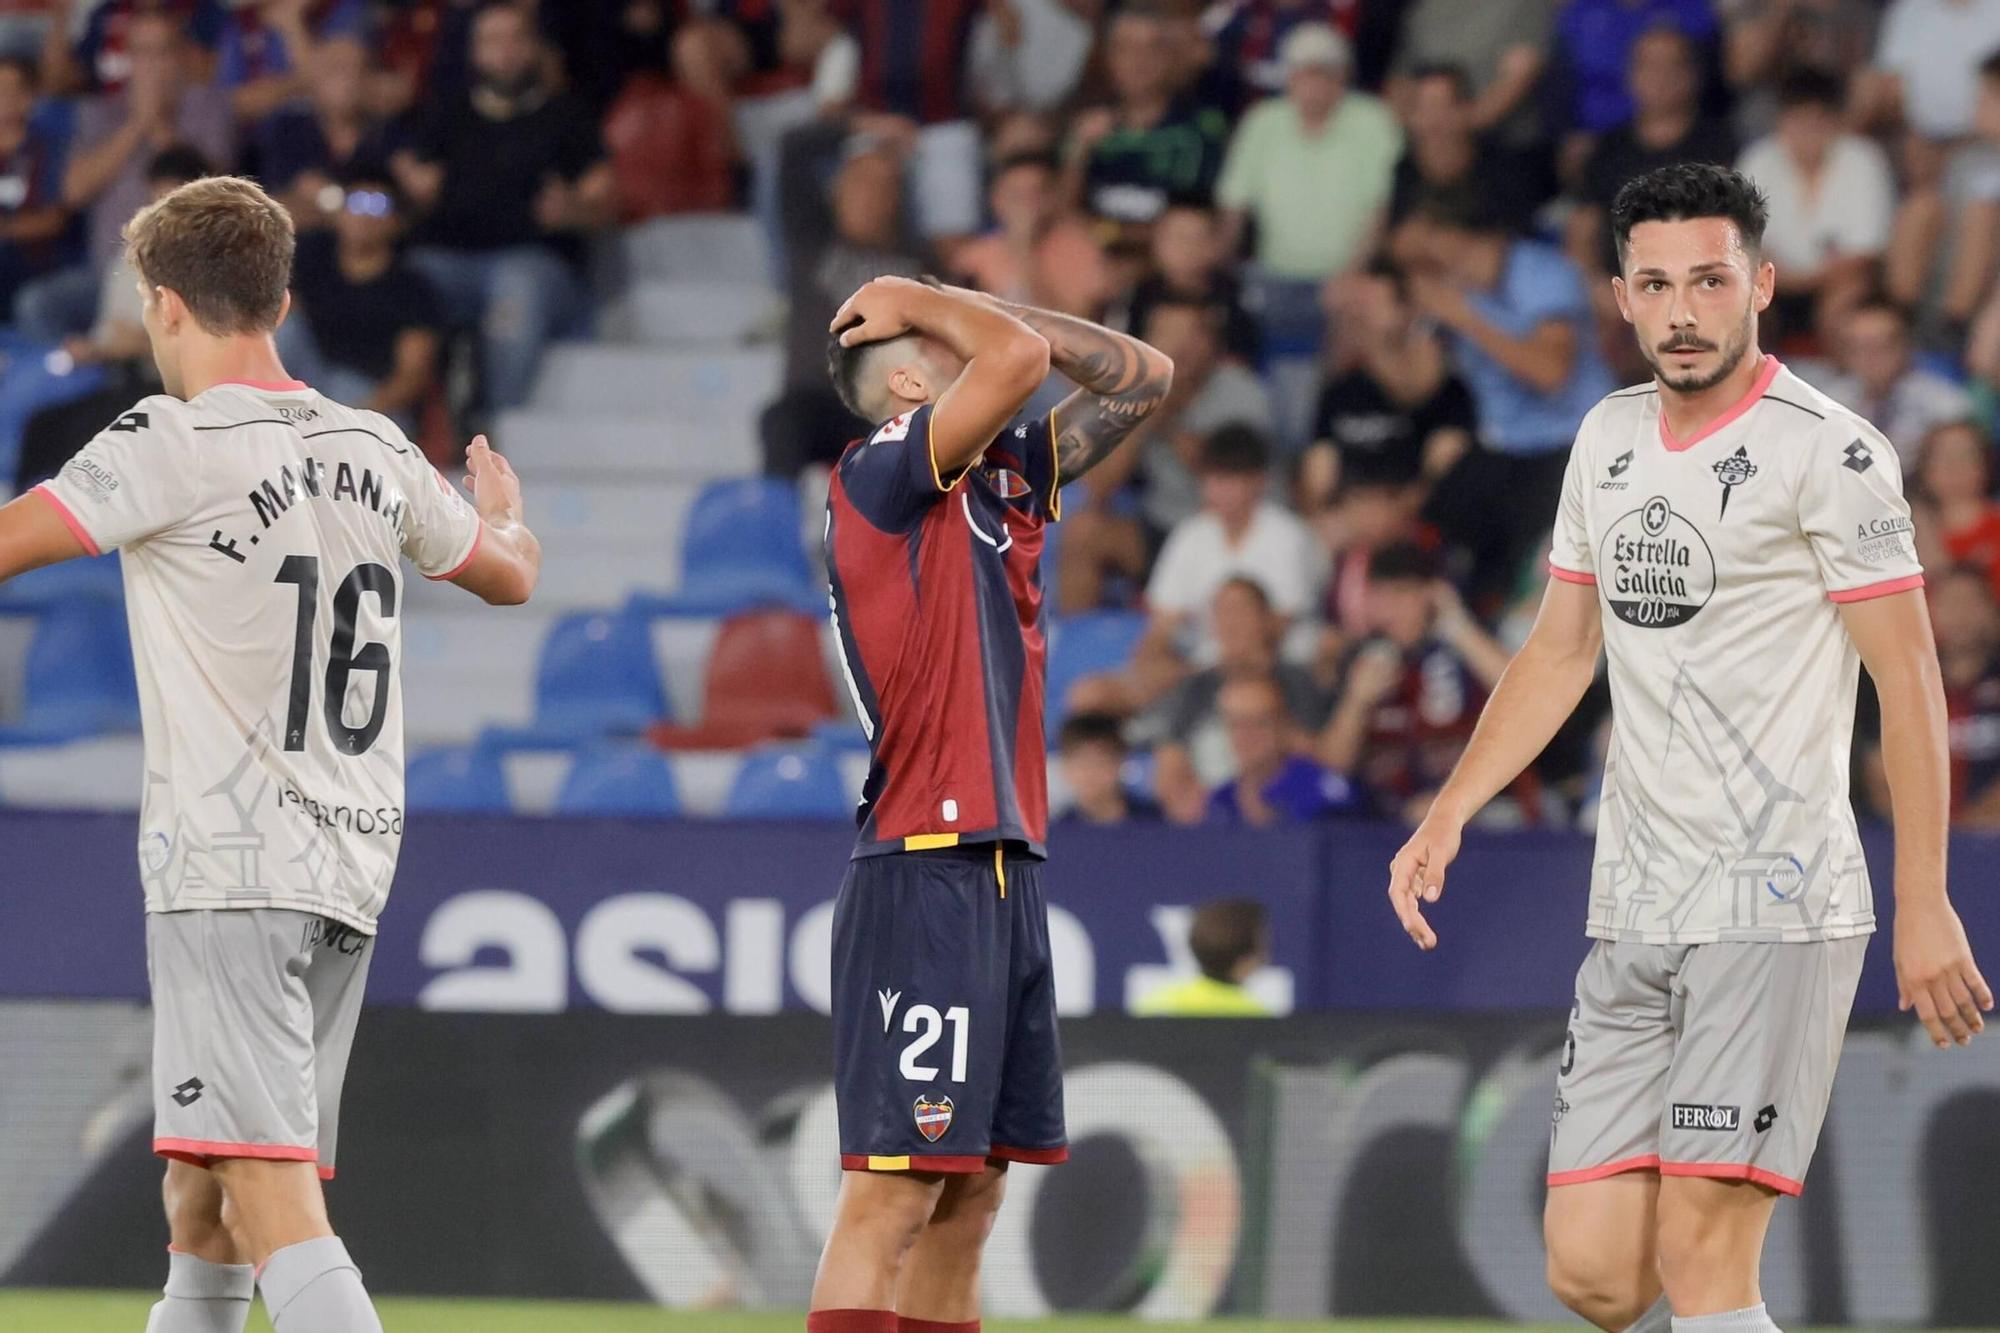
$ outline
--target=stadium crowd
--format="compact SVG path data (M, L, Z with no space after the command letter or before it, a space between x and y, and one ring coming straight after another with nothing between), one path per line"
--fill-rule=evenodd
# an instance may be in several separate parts
M1767 192L1779 286L1763 345L1891 437L1915 505L1950 701L1958 819L2000 828L2000 507L1993 497L1993 431L2000 422L2000 0L389 0L8 0L0 5L0 289L13 313L0 345L0 471L29 486L146 388L151 371L117 232L149 195L207 171L246 171L283 196L301 231L286 364L330 393L404 419L435 454L526 397L548 344L590 330L592 236L663 214L738 209L760 220L785 299L783 392L758 409L767 470L817 495L828 465L865 426L846 415L825 379L825 326L867 277L926 273L1130 330L1174 358L1173 395L1123 454L1071 489L1045 574L1055 615L1140 610L1147 624L1128 663L1066 685L1059 766L1072 819L1272 822L1363 815L1412 820L1449 769L1537 604L1556 494L1575 426L1601 395L1648 374L1613 303L1607 210L1626 179L1673 161L1735 163ZM1492 818L1524 824L1588 823L1609 700L1603 687ZM1860 746L1857 799L1887 813L1873 745Z

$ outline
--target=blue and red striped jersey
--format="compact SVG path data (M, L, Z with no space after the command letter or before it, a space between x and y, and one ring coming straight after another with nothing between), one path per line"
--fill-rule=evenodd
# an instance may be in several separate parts
M930 437L930 406L890 420L844 452L831 477L825 537L832 613L848 684L871 745L871 765L859 811L856 857L997 840L1018 840L1042 856L1048 816L1044 704L1046 645L1040 557L1046 524L1060 516L1053 413L1016 420L991 443L978 462L954 478L939 475Z

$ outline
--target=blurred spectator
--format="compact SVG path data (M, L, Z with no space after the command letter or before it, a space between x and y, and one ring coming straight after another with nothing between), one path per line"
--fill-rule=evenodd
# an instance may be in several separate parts
M191 53L179 20L162 11L132 13L119 28L130 72L121 92L90 98L81 106L62 186L64 206L88 213L88 260L84 266L55 272L22 288L15 306L16 321L29 338L53 343L88 327L94 317L101 276L121 255L123 225L149 199L148 164L158 152L178 144L193 147L212 163L233 163L236 138L226 96L195 81Z
M1779 91L1781 109L1776 132L1747 147L1736 166L1764 191L1770 207L1763 252L1776 264L1778 295L1767 315L1782 338L1807 330L1832 330L1845 310L1858 302L1872 285L1888 241L1895 208L1895 184L1886 155L1873 141L1843 130L1842 90L1833 77L1804 69L1788 76Z
M1439 487L1431 511L1446 534L1467 547L1475 562L1472 589L1479 596L1506 589L1528 550L1538 545L1558 498L1569 445L1584 414L1615 386L1595 347L1592 308L1578 269L1553 246L1517 238L1476 206L1463 211L1428 208L1417 232L1421 267L1411 275L1411 292L1418 311L1442 329L1451 365L1467 384L1478 410L1477 446Z
M1337 307L1336 335L1329 370L1315 413L1315 448L1331 455L1315 465L1314 485L1328 495L1357 478L1408 486L1441 478L1467 453L1477 425L1472 397L1462 381L1443 366L1439 340L1417 331L1415 314L1401 272L1384 262L1345 283Z
M1631 120L1598 138L1584 167L1576 194L1577 204L1569 223L1569 255L1591 277L1608 276L1617 265L1607 221L1613 200L1624 183L1655 169L1688 161L1730 165L1737 158L1737 145L1727 122L1701 115L1700 54L1691 38L1672 27L1659 27L1642 34L1632 47L1629 84L1634 110Z
M1140 336L1174 361L1175 376L1167 398L1135 435L1092 473L1066 519L1059 573L1059 603L1065 612L1088 610L1101 604L1108 578L1143 578L1148 557L1168 533L1200 510L1203 490L1196 473L1204 443L1225 426L1238 426L1259 437L1271 427L1271 410L1262 382L1243 366L1225 358L1222 339L1227 312L1211 303L1174 298L1154 302ZM1124 504L1122 491L1136 475L1142 486L1135 514Z
M910 158L911 200L917 229L932 244L944 249L978 231L983 156L971 93L976 85L968 64L973 24L983 8L983 0L839 0L839 11L852 31L861 34L860 67L851 126L856 132L892 139L906 146ZM867 40L870 34L892 34L895 40Z
M1058 757L1062 778L1075 799L1056 822L1057 827L1090 825L1103 826L1156 821L1162 818L1161 806L1126 787L1121 773L1128 753L1119 718L1101 713L1083 713L1071 715L1062 725L1058 740Z
M1984 433L1968 420L1937 426L1925 440L1916 461L1913 490L1917 501L1913 508L1920 531L1926 528L1949 559L1984 571L2000 597L2000 505L1992 496L1992 444Z
M1108 296L1108 279L1102 254L1084 222L1065 214L1055 158L1042 154L1024 154L1004 159L994 167L988 203L998 229L957 248L955 263L970 285L1013 302L1094 318Z
M2000 267L2000 51L1993 52L1980 66L1974 121L1977 142L1949 158L1945 148L1908 136L1904 140L1903 194L1892 229L1883 282L1891 297L1918 311L1933 307L1951 341L1971 322L1993 289L1994 272Z
M1211 601L1217 662L1187 678L1132 724L1134 738L1153 746L1156 768L1154 787L1169 815L1179 822L1196 822L1203 814L1209 789L1228 780L1235 766L1219 703L1223 685L1231 678L1243 675L1267 676L1278 685L1289 722L1303 734L1315 734L1328 720L1329 702L1308 671L1280 660L1279 651L1286 627L1285 619L1274 612L1263 586L1254 578L1236 575L1219 587Z
M26 281L50 272L61 260L61 245L70 215L61 202L58 178L60 147L31 120L36 94L36 70L33 61L24 57L0 57L0 311L11 311L18 291Z
M383 172L398 140L393 128L370 111L366 102L369 54L365 45L354 37L334 37L316 44L311 65L302 70L307 102L280 108L256 129L260 179L287 207L301 231L331 225L343 199L336 182L355 171Z
M1407 141L1393 177L1389 216L1392 224L1399 224L1436 199L1460 208L1477 196L1514 229L1526 230L1539 204L1536 174L1518 154L1506 152L1479 135L1474 122L1475 104L1464 71L1456 65L1416 66L1403 79L1401 104ZM1392 253L1402 253L1398 237L1391 235Z
M139 57L133 41L137 20L151 14L171 19L202 49L201 61L210 58L222 36L229 17L226 0L65 0L63 11L48 27L42 65L48 92L55 94L82 92L107 95L121 92L134 74Z
M578 274L582 236L611 222L615 208L612 180L595 124L581 105L550 84L541 43L524 11L503 3L479 11L472 30L473 87L468 93L431 107L412 144L391 159L398 181L420 215L410 261L434 289L452 327L478 330L482 357L482 403L490 410L511 408L527 400L545 344L584 315L584 293Z
M1315 677L1329 685L1336 681L1348 647L1353 641L1372 633L1367 594L1369 568L1375 553L1396 545L1418 541L1422 533L1416 520L1423 497L1412 485L1363 471L1347 477L1335 492L1324 489L1319 478L1308 475L1300 479L1316 535L1331 559L1320 613L1323 625L1314 656ZM1308 456L1307 463L1315 463L1326 455L1323 451Z
M1834 75L1844 83L1866 66L1874 49L1881 8L1872 0L1718 0L1717 7L1724 21L1724 64L1727 83L1736 95L1734 123L1739 138L1747 142L1773 130L1778 112L1775 87L1790 72L1811 68Z
M1961 386L1937 372L1914 364L1908 315L1900 306L1874 298L1849 309L1836 335L1839 372L1817 387L1879 428L1899 451L1906 471L1915 467L1920 447L1937 425L1966 420L1972 414L1971 400Z
M1249 577L1267 591L1273 611L1287 623L1313 612L1324 578L1324 557L1303 520L1267 497L1271 465L1268 445L1255 429L1234 423L1216 430L1201 449L1199 477L1202 510L1177 525L1166 538L1146 587L1146 604L1155 622L1147 637L1173 645L1181 658L1201 667L1220 659L1210 610L1216 591L1232 577Z
M288 370L338 402L383 413L414 435L419 411L437 385L442 316L429 284L398 254L405 221L401 199L386 170L356 172L346 180L331 232L321 231L300 237L294 264L291 314L279 330L279 347Z
M981 102L988 108L1017 108L1040 112L1056 111L1069 100L1082 76L1093 45L1095 20L1103 0L990 0L974 27L970 65Z
M1856 111L1863 124L1904 123L1924 138L1945 143L1963 138L1972 129L1979 63L2000 48L2000 7L1987 0L1891 0L1884 12L1873 68L1858 82L1855 92Z
M1222 314L1222 349L1227 356L1255 365L1259 344L1256 322L1244 306L1242 288L1223 246L1219 219L1214 209L1191 203L1170 205L1153 226L1151 233L1152 270L1125 296L1123 308L1108 315L1115 327L1134 332L1148 326L1153 309L1165 301L1193 302L1212 307Z
M1584 138L1571 138L1564 151L1581 161L1581 145L1630 121L1635 112L1629 78L1632 50L1642 36L1657 27L1672 27L1708 51L1718 36L1718 24L1709 0L1567 0L1555 19L1554 100L1563 127Z
M307 89L306 71L320 58L319 44L333 38L363 39L368 33L368 9L362 0L248 0L233 7L221 38L215 81L230 94L233 110L242 123L258 121Z
M1286 715L1283 691L1269 675L1245 674L1231 677L1220 690L1218 708L1229 738L1235 770L1234 778L1211 791L1205 816L1211 825L1262 827L1365 812L1366 802L1345 774L1329 769L1298 752L1299 732Z
M18 493L54 475L101 428L136 399L158 390L158 373L142 321L143 299L137 274L122 251L102 277L95 321L87 333L71 336L58 345L32 342L18 336L6 340L7 365L0 377L0 477L14 477ZM192 149L173 147L161 151L147 165L148 203L210 172L210 165Z
M1209 202L1221 169L1229 123L1220 111L1198 106L1180 95L1168 17L1152 5L1134 4L1120 11L1107 27L1103 57L1113 97L1113 105L1084 111L1073 119L1068 154L1068 189L1086 212L1132 234L1155 221L1172 202Z
M902 160L892 148L855 139L828 192L811 169L812 137L802 133L788 140L779 185L793 258L789 272L784 392L764 410L760 423L766 472L791 479L809 464L834 462L846 445L872 425L852 416L829 384L826 367L827 329L842 303L870 279L886 274L917 278L925 271L904 226ZM840 139L838 129L824 126L820 135Z
M1265 909L1251 898L1209 902L1197 909L1189 926L1188 945L1200 972L1196 977L1155 990L1134 1004L1132 1011L1135 1016L1195 1018L1245 1018L1272 1017L1271 1011L1244 988L1249 979L1269 961L1270 945Z
M1318 284L1366 259L1380 231L1403 141L1401 129L1380 99L1348 89L1352 55L1346 40L1331 27L1311 23L1293 29L1280 48L1287 79L1285 96L1266 100L1246 113L1232 140L1217 193L1223 207L1228 248L1235 253L1249 221L1256 221L1256 258L1266 289L1263 317L1267 336L1274 321L1292 335L1294 323L1318 327Z
M1386 96L1410 117L1405 98L1415 95L1414 83L1426 72L1451 67L1461 71L1467 92L1466 121L1471 130L1518 154L1548 139L1539 92L1547 64L1554 0L1416 0L1404 11L1399 44Z
M1316 746L1317 757L1331 769L1355 775L1370 793L1378 815L1418 823L1468 741L1485 699L1508 663L1508 654L1473 618L1450 585L1437 577L1431 556L1412 544L1378 551L1369 566L1367 596L1372 636L1352 648L1341 676L1331 717Z
M1957 829L2000 829L2000 616L1986 571L1963 566L1947 566L1928 571L1926 593L1945 694L1950 772L1951 825ZM1892 810L1882 755L1880 709L1871 690L1863 693L1856 729L1861 784L1869 805L1880 818L1887 818Z
M1375 88L1387 73L1399 33L1399 0L1218 0L1208 6L1202 20L1213 62L1211 84L1227 106L1240 109L1245 103L1283 92L1288 78L1282 54L1284 41L1298 28L1309 24L1333 27L1359 48L1362 86Z

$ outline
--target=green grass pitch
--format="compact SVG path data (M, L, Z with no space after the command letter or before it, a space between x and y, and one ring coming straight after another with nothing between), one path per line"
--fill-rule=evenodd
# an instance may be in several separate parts
M800 1333L802 1316L720 1312L674 1313L632 1304L603 1304L387 1299L380 1306L388 1333ZM1490 1333L1503 1329L1559 1333L1556 1326L1509 1325L1486 1321L1292 1321L1218 1320L1198 1325L1154 1323L1116 1317L1066 1317L1037 1321L993 1321L986 1326L994 1333L1135 1333L1178 1328L1212 1328L1224 1333ZM0 1291L0 1328L13 1333L139 1333L154 1297L152 1293ZM270 1333L260 1307L253 1313L247 1333ZM1582 1325L1569 1325L1559 1332L1574 1333Z

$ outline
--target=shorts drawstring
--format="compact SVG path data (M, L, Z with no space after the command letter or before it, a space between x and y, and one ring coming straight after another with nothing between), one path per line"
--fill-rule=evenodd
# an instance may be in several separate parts
M1006 878L1004 868L1004 844L997 841L994 845L994 866L999 889L999 895L1002 900L1006 899Z

